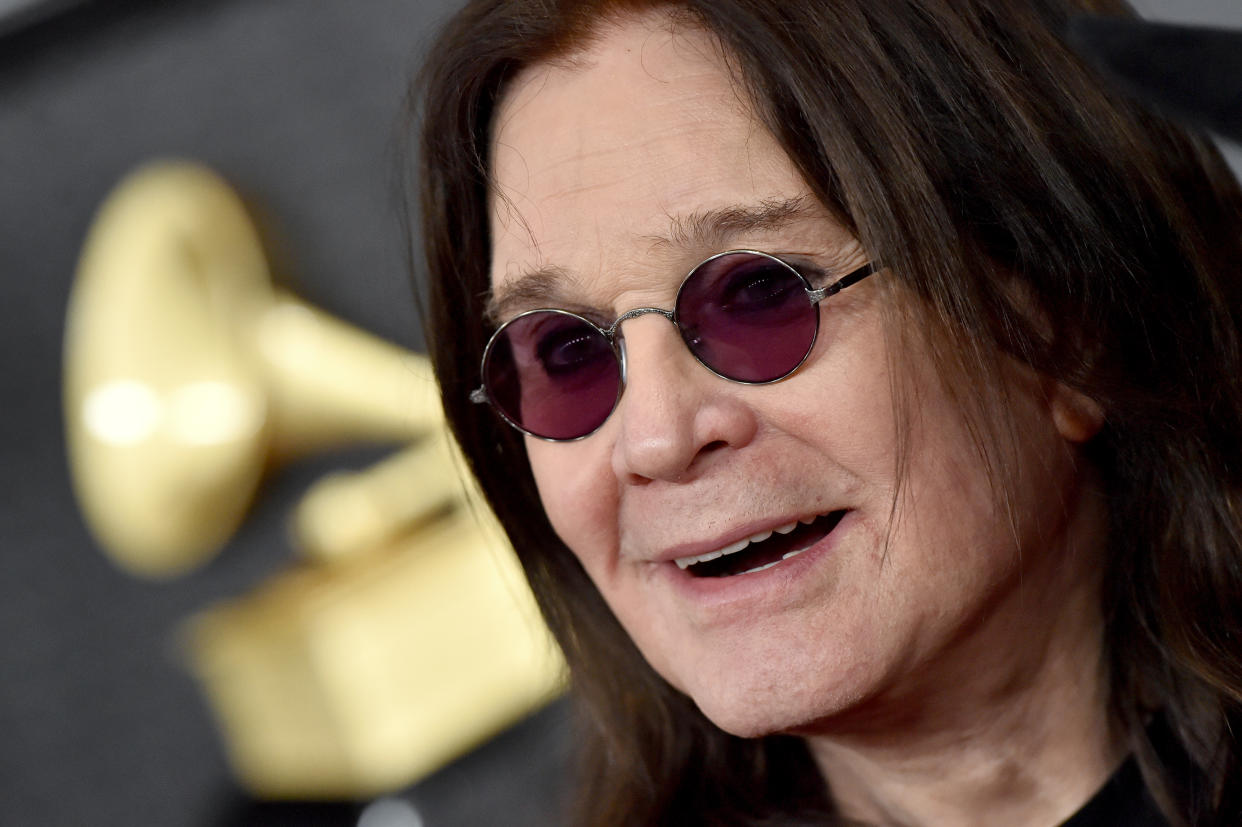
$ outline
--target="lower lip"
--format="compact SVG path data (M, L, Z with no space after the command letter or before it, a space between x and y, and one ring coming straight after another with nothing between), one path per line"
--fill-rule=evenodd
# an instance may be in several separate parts
M829 533L807 549L770 567L760 571L721 577L697 577L681 569L672 560L661 564L674 589L681 598L704 607L720 607L763 600L775 594L785 597L792 596L792 588L815 566L832 552L855 519L855 511L846 512Z

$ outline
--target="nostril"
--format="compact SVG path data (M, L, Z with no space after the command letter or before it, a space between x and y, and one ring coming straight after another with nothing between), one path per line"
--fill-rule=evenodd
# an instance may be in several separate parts
M723 440L716 440L704 445L701 450L701 453L708 453L720 449L726 448L729 444Z

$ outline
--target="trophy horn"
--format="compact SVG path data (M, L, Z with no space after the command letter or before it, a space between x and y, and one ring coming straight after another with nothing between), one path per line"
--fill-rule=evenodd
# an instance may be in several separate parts
M144 166L123 180L100 207L81 255L67 313L64 349L64 406L69 462L76 494L91 532L113 560L129 572L147 576L175 576L207 561L232 536L249 506L265 466L321 447L363 441L407 443L442 426L438 394L427 360L344 323L273 287L260 237L241 199L220 177L196 163L163 161Z

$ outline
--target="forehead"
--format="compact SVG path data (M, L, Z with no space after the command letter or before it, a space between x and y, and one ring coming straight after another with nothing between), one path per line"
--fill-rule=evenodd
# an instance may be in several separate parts
M661 264L679 264L749 240L744 238L687 238L687 229L702 225L702 216L797 200L808 190L777 143L757 118L730 73L716 41L696 28L674 27L662 16L645 16L609 26L585 53L568 62L535 65L516 77L498 109L491 151L495 188L492 199L493 290L502 294L508 285L535 270L564 281L574 289L597 292L606 273L608 288L624 291L627 277ZM790 232L799 233L798 222L791 222Z

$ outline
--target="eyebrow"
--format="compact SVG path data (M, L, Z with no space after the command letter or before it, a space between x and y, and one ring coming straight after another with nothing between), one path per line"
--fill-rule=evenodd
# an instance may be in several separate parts
M670 216L670 232L667 237L651 236L646 237L657 247L672 246L690 248L714 248L734 237L748 233L769 231L783 227L799 219L809 217L815 212L813 199L805 195L792 198L780 198L766 199L753 205L731 205L693 213L684 217Z
M820 210L811 196L803 195L798 197L765 199L754 204L734 204L696 212L683 216L669 216L669 229L667 235L641 237L651 241L653 249L668 248L708 251L720 251L731 239L750 233L769 232L818 214ZM570 278L569 273L561 267L547 266L533 269L509 280L500 290L489 290L485 310L488 320L496 324L522 310L565 305L563 286Z

